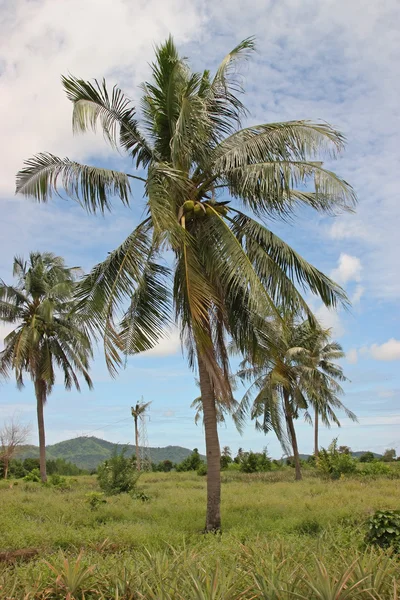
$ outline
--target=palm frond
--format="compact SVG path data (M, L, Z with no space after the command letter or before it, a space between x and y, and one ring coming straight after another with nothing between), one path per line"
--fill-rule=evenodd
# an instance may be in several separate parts
M24 195L33 197L39 202L47 202L52 196L53 191L59 195L58 188L59 182L67 196L81 203L89 213L99 212L103 213L111 208L111 198L115 196L119 197L123 204L128 205L131 191L129 178L126 174L117 171L80 164L67 158L62 159L51 154L41 153L25 161L25 166L17 175L17 183L16 192Z
M146 167L152 159L153 153L144 136L140 133L135 115L135 109L131 105L130 101L117 86L114 86L110 96L104 79L101 84L95 80L94 84L71 76L62 76L62 83L68 98L74 104L73 115L73 132L85 132L90 128L95 131L99 120L105 137L112 146L117 148L117 142L136 159L136 165Z
M346 306L348 302L345 292L336 284L321 272L306 261L289 246L264 226L246 215L237 211L236 215L232 220L232 228L235 234L245 246L248 254L255 266L256 271L260 272L266 285L273 288L277 282L278 286L274 292L274 298L279 298L285 303L288 298L288 291L295 293L293 288L290 289L290 281L294 281L305 289L309 289L313 293L319 296L325 305L334 307L339 303ZM277 281L273 280L273 275L278 276Z
M142 275L130 299L130 305L121 322L120 329L120 335L124 349L127 354L132 354L148 350L154 347L165 332L165 328L171 325L171 293L166 279L170 270L152 261L147 261Z
M339 210L352 210L356 201L354 192L350 185L331 171L324 169L321 162L290 160L270 160L263 162L259 162L233 168L221 173L221 177L225 181L231 195L239 200L258 215L278 215L282 217L290 217L297 205L302 204L309 206L316 210L330 214L334 214ZM314 191L308 191L307 187L311 181ZM305 186L305 190L297 189L297 186Z
M117 249L110 253L106 260L95 266L89 274L79 283L76 293L78 301L78 311L85 320L94 334L101 332L104 337L104 346L107 365L111 373L115 376L117 367L121 363L120 352L124 350L121 338L119 337L115 321L119 314L123 313L124 304L131 298L132 292L141 282L152 247L150 235L151 229L150 219L147 219L137 226L124 242Z

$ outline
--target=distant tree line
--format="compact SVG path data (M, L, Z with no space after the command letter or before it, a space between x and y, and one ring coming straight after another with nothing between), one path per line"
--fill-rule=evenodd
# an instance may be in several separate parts
M74 476L88 474L88 472L78 467L74 464L62 458L58 458L56 459L51 459L46 461L46 467L48 475ZM14 459L9 462L8 471L8 478L23 478L36 469L40 469L40 458L26 458L24 459ZM5 474L4 463L0 460L0 477L4 478Z

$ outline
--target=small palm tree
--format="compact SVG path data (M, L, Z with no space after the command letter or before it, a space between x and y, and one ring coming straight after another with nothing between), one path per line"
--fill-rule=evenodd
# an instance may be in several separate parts
M303 409L306 420L311 421L308 409L311 404L315 410L315 426L318 431L318 415L322 415L323 423L329 426L332 421L340 427L340 423L333 409L342 409L351 419L356 420L355 415L345 407L338 397L343 391L337 381L346 379L340 366L331 361L342 357L343 353L339 343L329 341L329 330L324 330L317 326L311 326L309 320L301 321L291 313L285 313L282 320L274 322L280 342L273 348L263 343L262 338L253 359L253 364L249 364L249 360L244 361L238 375L243 380L251 381L251 386L242 401L239 411L242 419L244 412L250 410L251 417L256 420L256 428L265 433L274 430L285 452L293 454L295 466L296 480L301 480L301 464L294 421Z
M340 427L340 422L334 410L343 410L348 418L357 422L357 416L341 402L339 396L343 394L343 390L339 382L348 381L341 366L334 362L343 358L345 354L340 344L330 339L331 329L313 328L305 343L305 347L302 356L302 363L301 385L306 392L308 400L314 409L314 454L317 458L319 451L319 417L327 428L333 423Z
M72 311L73 306L72 299L76 284L76 277L79 270L65 267L63 259L50 253L31 253L28 262L18 257L14 258L13 275L18 279L15 286L8 285L0 279L0 320L6 323L16 324L15 328L4 340L5 348L0 354L0 375L8 376L11 370L15 372L17 385L20 389L24 384L24 374L28 374L33 382L36 396L40 455L40 472L42 482L47 481L46 470L44 407L55 383L57 368L64 374L64 386L69 390L74 385L78 391L80 387L77 375L82 374L90 389L92 385L88 372L89 360L92 355L91 345L82 322L78 322Z
M140 457L139 446L139 436L138 423L140 418L144 418L144 414L151 402L144 403L142 397L142 401L137 403L134 407L131 407L131 413L134 419L135 436L136 456L136 462L137 470L140 471L141 469Z
M107 363L112 372L121 364L120 352L135 353L153 348L171 322L178 323L191 368L197 366L203 407L207 462L207 531L220 529L220 456L216 399L229 406L232 398L226 338L233 338L243 353L253 344L255 331L275 309L276 301L292 308L299 305L313 318L298 288L309 288L331 307L347 300L343 291L275 235L259 218L290 215L298 205L307 205L325 213L353 207L356 198L349 184L322 166L319 155L327 150L331 156L344 148L344 136L325 123L298 121L241 127L242 118L248 114L239 97L242 90L237 77L237 63L254 49L254 39L245 39L225 57L213 76L210 71L192 72L170 38L156 50L156 60L151 66L151 80L142 86L141 121L137 117L135 107L117 86L109 93L105 82L94 84L71 76L62 78L65 90L74 107L73 129L81 133L100 124L106 139L126 153L138 170L135 174L81 164L46 153L30 158L17 176L17 191L46 203L61 184L69 198L78 198L90 213L110 211L112 198L118 197L125 206L131 202L131 181L140 181L145 191L144 219L121 245L90 273L81 287L79 296L89 325L103 336ZM167 249L174 257L172 268L166 267L162 257ZM131 307L123 314L127 300Z

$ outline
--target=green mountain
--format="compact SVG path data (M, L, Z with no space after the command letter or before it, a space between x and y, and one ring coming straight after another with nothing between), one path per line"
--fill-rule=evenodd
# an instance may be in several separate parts
M131 445L116 444L94 437L78 437L73 439L57 443L46 447L46 455L48 460L58 458L62 458L76 465L80 468L88 470L95 469L100 463L109 458L115 449L119 452L126 447L126 456L132 456L135 452L135 447ZM166 460L170 460L174 463L179 463L191 454L192 450L178 446L148 448L149 453L152 461L158 463ZM22 446L17 458L39 458L39 449L36 445Z

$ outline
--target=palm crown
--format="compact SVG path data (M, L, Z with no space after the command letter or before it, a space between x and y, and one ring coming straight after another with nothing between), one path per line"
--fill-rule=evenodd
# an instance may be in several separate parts
M80 387L77 372L81 373L91 388L91 382L88 372L88 362L91 355L90 343L80 323L78 324L71 314L71 301L77 275L79 270L67 268L61 258L49 253L31 253L28 263L17 257L14 260L13 273L18 283L12 287L0 280L0 320L17 326L5 339L5 348L0 354L0 374L7 375L10 370L15 370L17 384L22 387L24 373L28 373L34 382L40 380L45 385L44 400L51 391L56 379L56 369L59 368L63 374L65 387L69 389L74 385L79 391Z
M197 358L203 407L210 396L210 415L204 410L206 440L210 422L215 424L215 397L229 404L232 398L225 340L230 335L242 351L254 342L254 332L275 309L276 301L291 307L299 306L312 318L311 313L299 291L301 287L309 289L330 306L346 301L344 291L302 258L259 220L251 217L289 216L300 203L325 212L351 208L356 201L351 186L323 167L318 154L326 151L333 156L343 148L344 140L341 134L328 125L302 121L266 124L241 128L241 122L247 113L239 97L241 90L236 74L236 64L254 49L254 39L246 39L227 55L213 76L207 71L193 74L170 38L156 50L156 60L151 66L151 80L142 86L141 121L137 119L135 108L117 86L109 93L105 82L93 84L73 77L63 77L64 88L73 105L73 128L78 133L100 125L107 140L130 156L138 171L130 173L84 165L49 154L41 154L27 161L17 177L17 191L46 202L60 183L68 196L79 199L90 212L110 210L112 198L116 196L126 205L131 201L131 180L140 180L144 184L146 217L105 261L95 267L80 287L79 297L88 324L103 334L107 363L112 372L120 362L120 352L134 353L152 348L172 320L178 321L191 366ZM166 248L175 256L172 269L161 261ZM208 479L214 477L209 455ZM219 448L214 463L219 465Z

